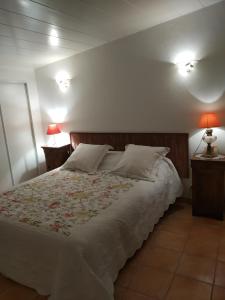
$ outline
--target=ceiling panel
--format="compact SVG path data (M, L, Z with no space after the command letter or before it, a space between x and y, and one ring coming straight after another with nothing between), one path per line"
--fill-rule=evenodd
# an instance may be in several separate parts
M104 40L100 39L98 39L90 35L83 33L78 32L80 31L74 30L67 30L60 27L48 24L44 22L20 15L14 14L16 13L6 12L0 9L0 24L5 25L11 26L13 28L23 29L29 31L34 32L41 33L45 35L51 35L51 30L57 30L59 38L66 39L76 42L80 42L85 43L92 46L95 45L99 45L99 43L105 42Z
M39 53L54 54L54 52L59 55L61 54L62 55L66 52L59 49L58 49L53 52L52 49L48 48L44 45L38 44L40 45L30 43L30 42L25 41L21 40L14 41L16 40L9 38L5 36L0 35L1 39L1 47L7 47L11 48L12 52L14 50L18 52L19 54L20 50L27 50L26 54L27 53L30 52L38 54ZM70 55L74 52L70 50L67 50L67 54Z
M34 2L44 6L50 9L56 13L61 12L64 16L68 16L77 19L82 24L83 22L91 24L92 27L96 28L96 30L99 34L101 31L101 38L107 41L111 41L118 38L122 37L133 32L133 26L138 20L141 21L143 12L128 2L120 0L90 1L54 0L31 0ZM135 31L139 28L135 27ZM84 32L89 32L88 29Z
M115 1L109 0L79 0L83 3L88 4L93 9L106 13L109 17L110 15L114 17L115 17L122 14L128 14L138 11L128 2L130 1L122 0L113 0Z
M30 1L44 6L50 8L54 10L77 19L83 22L94 23L103 22L107 22L108 14L104 11L102 11L83 2L79 0L32 0Z
M202 5L207 6L213 5L217 3L221 2L221 0L198 0L200 1Z
M144 11L146 15L153 16L157 17L159 20L170 19L181 15L184 14L195 11L202 8L202 6L199 0L172 0L168 1L162 0L128 0L129 2L143 10Z
M82 43L70 41L65 39L59 39L58 37L54 37L45 35L39 33L35 33L33 32L15 28L11 28L11 27L0 24L0 35L4 35L16 41L26 41L31 43L35 45L44 45L45 47L52 48L50 39L53 38L53 42L55 39L55 43L57 43L57 48L61 49L60 48L73 50L80 51L84 49L88 49L88 45Z
M96 30L95 26L89 22L83 22L76 18L69 16L57 11L28 0L23 0L23 2L20 0L1 0L0 4L0 8L6 12L10 12L19 15L37 20L49 25L55 25L61 28L88 34L97 38L104 38L104 28L101 29L102 32ZM21 3L28 3L25 5L21 5Z
M100 1L93 1L63 0L65 1L57 0L31 0L34 2L49 8L57 13L59 11L65 15L70 17L77 18L81 23L83 22L88 23L97 28L97 31L102 33L102 37L107 41L110 41L121 36L127 35L125 32L128 22L131 26L133 19L141 19L141 11L140 14L138 9L128 2L120 0L110 0L101 1L103 6L97 3ZM122 25L126 23L126 26Z
M0 0L0 64L12 61L34 67L38 67L89 49L153 26L160 24L178 17L198 10L221 1L222 0L110 0Z

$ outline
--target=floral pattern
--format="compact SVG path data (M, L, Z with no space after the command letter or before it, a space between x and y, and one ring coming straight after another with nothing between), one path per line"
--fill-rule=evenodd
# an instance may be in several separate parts
M70 236L74 225L83 224L100 214L104 210L111 206L112 203L119 200L119 193L128 191L133 187L135 180L113 175L103 171L91 175L86 173L78 172L74 172L63 170L56 170L49 174L45 174L18 186L0 196L0 216L11 218L14 221L28 224L37 227L41 230L53 231L61 233L67 236Z

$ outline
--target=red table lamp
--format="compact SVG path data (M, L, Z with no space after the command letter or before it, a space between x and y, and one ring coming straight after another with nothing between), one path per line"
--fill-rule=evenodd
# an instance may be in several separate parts
M58 126L57 124L49 124L47 130L47 135L50 135L57 134L61 133L61 131Z
M206 128L206 130L203 140L207 145L207 147L206 152L201 156L209 158L216 157L217 155L214 151L214 149L211 144L215 142L217 139L217 137L211 133L213 133L213 127L218 127L221 125L217 115L214 113L206 113L201 116L199 124L199 128Z
M49 124L47 130L47 135L54 135L54 145L56 144L55 135L56 134L62 133L61 132L61 131L58 126L57 124Z

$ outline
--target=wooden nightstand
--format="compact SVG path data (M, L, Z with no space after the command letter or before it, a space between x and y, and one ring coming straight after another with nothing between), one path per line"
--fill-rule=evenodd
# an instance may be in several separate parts
M210 217L218 219L223 220L224 207L225 193L225 158L213 159L204 159L195 156L191 159L192 175L192 201L193 199L192 208L192 214L195 216L203 216Z
M71 145L69 144L58 147L54 147L44 146L42 148L44 151L46 162L47 171L49 171L56 168L61 166L67 159L70 156L71 152Z

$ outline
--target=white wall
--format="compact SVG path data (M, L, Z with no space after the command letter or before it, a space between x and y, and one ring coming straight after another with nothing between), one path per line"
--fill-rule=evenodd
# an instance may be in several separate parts
M31 111L31 115L33 123L34 134L39 164L39 169L41 173L45 168L45 162L44 158L43 151L40 147L44 144L43 125L40 108L36 83L35 72L31 68L9 67L0 65L0 81L10 83L10 82L19 83L26 83L28 89L29 99ZM22 143L24 141L18 141Z
M173 132L190 132L190 152L191 154L201 139L202 131L197 130L199 117L202 112L211 111L218 113L224 126L225 116L225 37L224 33L225 15L225 1L214 6L180 18L91 50L45 67L38 69L36 73L44 127L46 128L48 122L63 122L65 131L120 131ZM194 72L187 78L181 77L173 63L177 55L186 50L193 52L199 61ZM71 87L66 94L60 92L54 80L55 74L61 70L67 71L72 77ZM221 129L216 131L219 136L218 144L221 151L225 152L225 131Z

